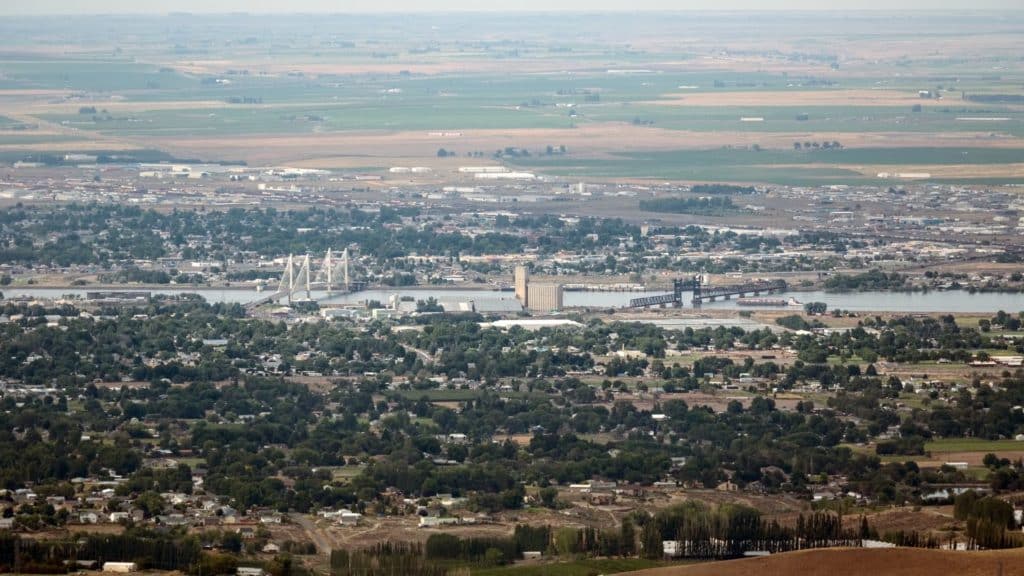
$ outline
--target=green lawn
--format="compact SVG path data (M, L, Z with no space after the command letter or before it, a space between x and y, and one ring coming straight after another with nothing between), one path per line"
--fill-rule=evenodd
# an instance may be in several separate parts
M189 457L185 458L174 458L181 464L185 464L193 468L198 466L202 466L206 464L205 458L195 457Z
M942 439L936 440L926 443L925 447L926 451L933 452L992 452L997 454L1001 451L1024 451L1024 442L1012 440L957 439L952 437L951 439Z
M331 468L332 478L335 480L349 480L359 475L366 467L361 465L359 466L344 466Z
M589 559L565 562L525 564L493 568L472 568L472 576L596 576L600 574L610 574L640 570L670 565L670 563L639 559ZM678 562L672 564L682 564Z

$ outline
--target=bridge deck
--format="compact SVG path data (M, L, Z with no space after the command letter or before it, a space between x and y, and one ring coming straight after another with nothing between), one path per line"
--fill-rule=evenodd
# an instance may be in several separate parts
M743 284L719 286L702 286L696 280L675 280L673 293L631 299L629 307L640 308L673 304L677 306L682 305L682 293L686 291L693 291L693 306L699 306L706 301L713 301L717 298L727 298L733 295L739 295L769 293L786 289L788 284L783 280L752 282Z

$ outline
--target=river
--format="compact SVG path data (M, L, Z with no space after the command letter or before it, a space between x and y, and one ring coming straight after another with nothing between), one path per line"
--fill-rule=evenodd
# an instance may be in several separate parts
M959 291L899 292L867 292L831 293L822 291L790 292L769 296L773 298L794 298L803 303L819 301L827 304L830 311L837 308L851 311L908 312L993 313L1000 310L1015 312L1024 310L1024 294L998 293L972 293ZM322 302L334 304L353 304L374 300L386 303L392 295L422 300L433 297L443 303L474 301L480 311L493 311L514 310L517 304L512 293L486 290L434 289L424 287L387 290L369 290L352 294L336 295ZM101 289L107 292L128 291L150 291L156 294L171 294L194 293L211 302L246 303L263 297L267 294L245 289L192 289L177 287L141 289L127 287L123 289ZM564 305L568 308L585 306L619 308L628 306L630 299L665 293L660 291L646 292L568 292L564 293ZM86 292L100 289L9 287L0 288L5 297L27 297L51 299L72 295L84 298ZM738 309L736 299L705 303L703 309ZM325 299L326 293L315 290L311 295L316 299ZM692 294L687 293L683 296L688 307ZM760 308L742 307L748 311Z

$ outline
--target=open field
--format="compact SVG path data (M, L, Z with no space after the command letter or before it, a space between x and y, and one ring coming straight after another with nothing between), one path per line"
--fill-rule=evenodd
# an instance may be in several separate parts
M999 454L1007 451L1024 452L1024 442L1013 440L956 439L939 439L926 443L925 450L935 453L948 453L979 452L986 453L991 452Z
M816 14L784 19L762 15L762 34L755 40L728 14L699 19L676 14L624 20L589 14L578 21L587 35L568 39L547 19L527 15L480 27L475 16L428 17L411 21L385 17L266 18L252 15L204 18L201 22L155 18L132 21L139 37L122 37L79 26L63 28L60 50L41 40L54 29L35 29L32 22L0 24L0 91L0 131L17 124L36 126L34 131L0 134L4 159L23 155L157 147L180 158L245 161L254 164L379 171L400 164L450 169L469 153L474 163L496 163L495 150L526 149L532 156L514 163L542 173L573 178L751 182L810 185L878 182L877 172L928 172L936 182L1018 183L1024 160L1024 106L1013 100L1024 78L1017 54L1016 19L995 21L969 16L934 16L925 24L859 16L838 23ZM792 155L793 142L842 142L842 153ZM935 47L955 32L958 46L955 59ZM264 31L260 37L239 36L245 22ZM547 146L566 147L564 156L539 157ZM438 148L456 151L456 160L438 161ZM977 95L1012 97L978 102ZM921 99L921 89L941 97Z
M474 568L471 572L473 576L592 576L596 574L615 574L624 572L648 569L668 565L668 563L639 559L592 559L566 562L548 562L522 563L512 566L492 568Z
M292 134L255 134L245 137L227 135L195 136L160 136L144 140L181 156L218 157L230 153L255 165L278 162L307 167L326 168L351 166L355 157L364 165L423 165L455 168L460 165L499 163L489 156L492 151L512 147L541 151L548 145L566 146L569 156L534 162L548 164L537 166L553 173L578 164L589 168L609 159L618 161L603 173L627 177L633 174L659 178L657 173L648 175L640 168L627 170L628 155L651 151L667 154L674 150L704 151L709 154L723 154L722 147L745 149L754 145L789 153L795 141L841 141L846 147L893 148L974 148L1024 150L1024 141L1013 138L994 138L978 133L964 133L939 136L891 133L867 134L832 133L824 134L800 132L763 135L730 131L714 132L680 132L654 127L642 127L624 123L582 124L573 128L462 130L443 135L427 130L405 131L357 131L338 133ZM457 151L461 156L470 151L487 151L486 158L436 158L438 148ZM748 162L758 162L764 159L750 156ZM828 157L821 164L828 170ZM591 169L590 173L595 176L601 173Z
M1020 180L1019 166L1024 158L1024 150L988 148L909 148L867 148L832 150L759 150L739 149L652 151L621 154L614 159L607 158L588 160L561 157L517 159L517 166L569 176L592 176L603 177L624 176L687 180L714 180L717 175L727 171L733 180L798 184L879 181L878 174L884 171L892 173L935 171L930 180L961 179L976 176L980 179L1001 178ZM968 157L971 165L963 166ZM927 158L927 164L916 163Z
M831 549L800 551L764 557L694 565L690 566L658 568L628 573L632 576L773 576L796 575L849 576L883 574L889 576L921 576L937 574L954 574L964 576L986 576L997 574L1008 576L1024 574L1024 551L1018 550L967 552L899 548L895 549Z
M926 455L915 456L903 455L882 456L883 462L900 462L913 461L923 468L937 468L949 462L964 462L969 465L968 474L974 474L981 479L985 478L983 460L988 453L1013 461L1024 458L1024 442L1011 440L949 439L931 440L925 444ZM856 451L874 453L873 446L850 446Z
M912 106L918 104L929 107L948 106L949 102L933 99L922 99L918 94L909 91L852 89L820 90L797 89L793 90L764 91L679 93L666 95L664 100L642 103L649 104L680 106L794 106Z

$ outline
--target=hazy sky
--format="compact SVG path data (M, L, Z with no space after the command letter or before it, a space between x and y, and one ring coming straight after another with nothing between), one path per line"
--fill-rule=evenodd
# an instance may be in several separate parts
M512 2L489 2L482 0L174 0L169 2L165 0L0 0L0 14L58 14L81 13L164 13L169 10L196 12L374 12L429 11L499 11L516 10L539 11L607 10L624 11L647 10L689 10L712 9L724 10L769 9L911 10L944 9L1024 9L1022 0L516 0Z

